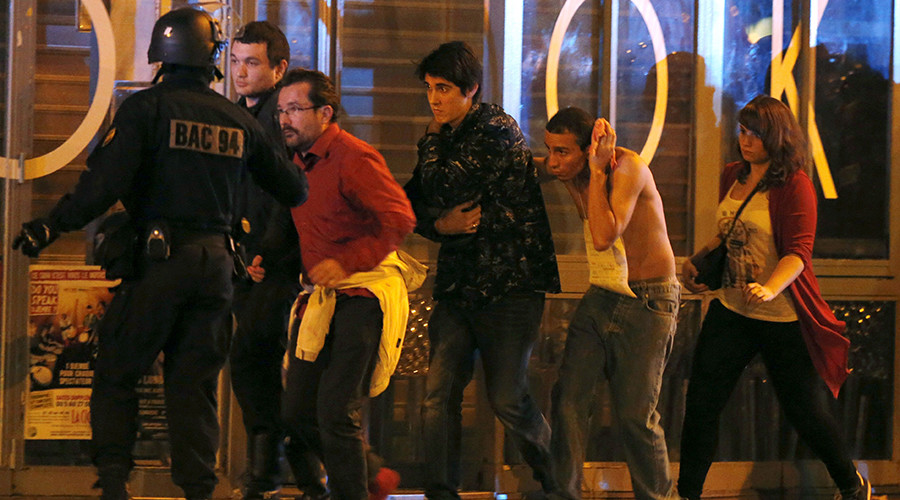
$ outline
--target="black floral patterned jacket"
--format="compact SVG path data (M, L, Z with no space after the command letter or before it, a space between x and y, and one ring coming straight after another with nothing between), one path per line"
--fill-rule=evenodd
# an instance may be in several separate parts
M438 259L434 296L437 300L447 299L457 301L462 307L479 308L512 293L544 292L555 293L560 290L557 262L548 219L531 152L517 123L497 105L475 103L456 130L445 124L438 134L427 134L418 141L418 162L412 178L405 187L418 220L416 231L427 238L441 243ZM469 201L481 205L482 216L478 231L473 235L442 235L435 230L434 223L443 211Z

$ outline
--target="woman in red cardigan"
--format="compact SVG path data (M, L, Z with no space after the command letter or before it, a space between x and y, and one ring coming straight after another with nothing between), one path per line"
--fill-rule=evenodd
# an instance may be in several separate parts
M719 235L682 265L684 286L695 293L710 291L706 285L695 282L698 273L695 263L718 245L734 224L727 241L728 257L721 285L708 309L697 342L687 395L685 420L682 434L679 494L689 499L699 499L717 444L718 418L746 365L759 352L783 410L801 438L825 464L843 499L870 499L871 487L853 465L834 419L825 406L823 380L835 397L847 375L847 354L849 342L843 335L844 323L837 320L821 296L811 264L817 217L817 202L814 188L807 172L810 162L805 135L788 107L777 99L762 95L752 100L739 114L739 142L743 161L728 164L720 179L720 200L717 210ZM735 220L735 215L749 197L744 209Z

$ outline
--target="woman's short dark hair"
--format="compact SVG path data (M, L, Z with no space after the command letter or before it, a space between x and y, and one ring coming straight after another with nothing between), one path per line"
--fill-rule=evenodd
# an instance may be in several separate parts
M571 133L576 137L576 142L581 149L585 150L590 146L594 120L593 116L580 108L574 107L567 107L557 112L548 122L546 126L547 131L554 134L558 134Z
M254 21L246 24L237 31L232 40L246 44L265 43L270 67L276 67L283 59L290 65L290 51L289 44L283 32L275 25L268 21Z
M300 68L296 68L287 72L282 81L282 88L295 84L307 82L310 85L309 98L312 104L317 107L321 107L326 105L331 106L333 110L333 114L330 121L334 123L342 110L339 97L332 80L322 72Z
M482 66L471 47L464 41L452 41L441 45L420 61L416 69L416 73L419 79L424 81L426 75L443 78L458 86L463 94L467 93L477 86L477 90L472 100L477 103L481 94Z
M762 180L763 189L783 185L789 176L800 169L809 173L810 157L806 135L802 129L788 106L779 100L766 95L760 95L751 100L739 113L737 121L747 129L760 137L771 162L768 170ZM750 164L745 162L744 167L738 172L738 177L741 182L745 182L750 171Z

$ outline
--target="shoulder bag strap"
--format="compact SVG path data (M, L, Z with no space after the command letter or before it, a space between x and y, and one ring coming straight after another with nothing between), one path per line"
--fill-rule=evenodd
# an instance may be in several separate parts
M760 181L754 188L744 201L742 203L735 215L731 225L728 231L723 239L723 242L726 242L733 230L741 214L751 199L760 189L762 184Z

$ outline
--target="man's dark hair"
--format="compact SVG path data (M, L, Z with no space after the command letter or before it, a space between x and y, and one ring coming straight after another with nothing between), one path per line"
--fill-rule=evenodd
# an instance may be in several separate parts
M594 118L588 113L580 108L574 107L567 107L557 112L548 122L545 128L549 132L553 134L559 134L570 133L575 136L577 145L583 150L585 150L591 145L591 138L594 122Z
M300 68L296 68L287 72L282 81L282 89L294 84L307 83L310 85L309 98L312 104L318 108L327 105L332 107L333 111L331 122L335 122L342 109L339 97L332 80L322 72Z
M761 139L764 147L769 156L771 163L762 181L764 191L770 187L783 185L789 176L800 169L809 174L811 158L805 133L786 104L779 100L767 95L759 95L752 100L739 112L738 122ZM744 166L738 173L739 180L744 183L750 172L750 165L744 160Z
M416 69L416 74L420 80L424 81L426 75L443 78L458 86L463 94L469 92L477 85L478 89L474 95L473 102L478 102L481 94L481 85L483 69L481 63L470 46L464 41L452 41L441 45L420 61Z
M268 21L254 21L246 24L237 31L233 38L233 42L240 42L246 44L265 43L270 67L276 67L283 59L290 65L290 49L289 44L283 32L275 25Z

